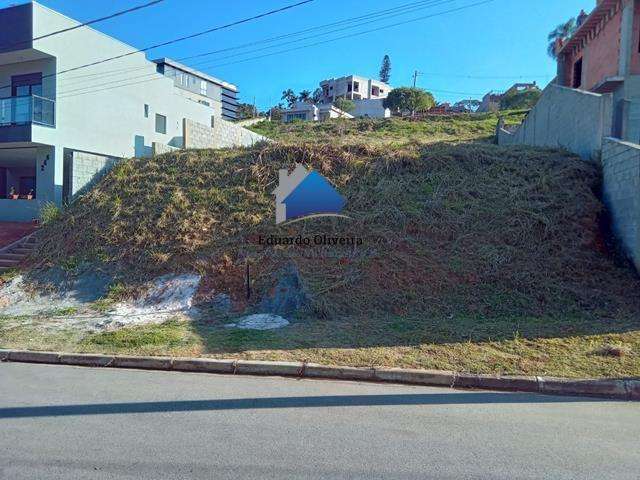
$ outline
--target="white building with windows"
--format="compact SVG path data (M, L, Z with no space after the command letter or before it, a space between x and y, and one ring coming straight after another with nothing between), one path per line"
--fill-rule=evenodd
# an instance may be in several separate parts
M386 118L391 116L390 110L383 107L383 101L392 89L390 85L373 79L354 75L350 75L342 77L328 79L320 82L320 87L322 91L321 103L326 104L331 104L338 98L345 98L353 101L356 107L353 113L354 116L359 117Z
M312 103L304 102L296 102L296 104L290 109L283 112L283 120L286 124L296 120L309 121L323 121L332 118L354 118L353 115L343 111L331 104L324 104L316 105Z
M228 146L236 143L247 144L262 138L227 121L235 118L238 89L233 85L168 59L152 61L132 47L89 27L83 27L43 38L38 37L79 25L77 21L34 2L0 9L0 220L27 221L38 218L41 205L48 201L60 205L71 200L119 159L137 156L148 156L176 148ZM117 60L85 65L120 56ZM15 192L18 199L9 199L9 192Z

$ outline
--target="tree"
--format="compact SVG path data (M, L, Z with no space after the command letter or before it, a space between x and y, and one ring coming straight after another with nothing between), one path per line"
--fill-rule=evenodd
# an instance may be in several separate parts
M283 90L281 99L286 102L289 108L292 108L295 104L298 98L292 89Z
M454 109L469 111L474 112L478 109L481 104L481 101L474 99L464 99L454 104Z
M576 29L576 22L575 18L571 18L566 22L559 25L552 31L548 34L548 53L551 58L556 59L557 55L555 49L556 41L559 39L564 41L565 40L572 36Z
M320 88L318 88L313 92L312 97L312 102L315 104L320 103L323 97L323 90Z
M500 110L529 109L533 108L543 93L538 88L519 92L514 92L503 96L500 102Z
M255 118L259 115L254 105L246 103L240 103L238 106L238 119L246 119Z
M311 92L308 90L304 90L300 92L298 97L299 101L307 103L311 103Z
M379 74L380 81L385 83L389 83L390 79L391 69L391 64L390 59L388 55L384 55L382 62L382 63Z
M402 87L391 90L388 96L383 101L383 106L402 115L409 113L413 116L417 112L428 110L437 104L432 94L420 88L414 87Z
M351 113L355 108L355 104L354 102L350 100L345 98L339 97L333 103L334 106L339 109L347 113Z

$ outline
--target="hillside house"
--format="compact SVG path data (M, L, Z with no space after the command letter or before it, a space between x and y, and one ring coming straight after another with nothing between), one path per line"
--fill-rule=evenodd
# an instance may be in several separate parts
M0 221L29 221L39 217L41 205L50 202L60 205L73 200L121 158L149 156L176 148L213 147L233 137L255 142L261 137L244 129L234 137L236 126L227 120L235 118L238 89L233 85L182 65L169 59L150 61L136 49L89 27L76 28L80 23L33 1L26 4L0 9L0 169ZM82 68L88 64L113 57L122 57ZM64 29L73 29L60 34L37 38ZM215 132L225 132L225 139L216 137Z
M331 104L323 104L317 105L307 102L296 102L293 107L283 112L283 120L286 124L296 120L309 121L323 121L332 118L354 118L353 115L343 111Z
M338 98L345 98L353 101L356 107L352 114L357 117L386 118L391 116L390 110L383 107L383 101L392 89L390 85L373 79L354 75L350 75L342 77L327 79L320 82L320 87L322 91L321 104L331 104Z

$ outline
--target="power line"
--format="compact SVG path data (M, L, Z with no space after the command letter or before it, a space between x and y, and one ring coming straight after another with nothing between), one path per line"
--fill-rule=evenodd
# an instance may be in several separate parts
M479 2L474 3L437 13L415 18L400 22L346 35L341 36L323 41L283 50L240 60L211 66L210 68L216 68L268 57L315 46L350 38L407 24L422 20L439 16L463 10L477 6L490 3L496 0L484 0ZM250 53L251 52L247 52L243 54Z
M330 27L344 24L357 22L364 19L382 17L357 24L295 40L251 51L254 52L286 45L300 41L316 38L321 35L326 35L371 23L402 15L426 8L430 8L437 5L445 3L450 3L457 0L422 0L420 1L403 4L393 8L372 12L367 14L309 28L289 33L212 51L200 53L175 59L180 62L184 61L248 47L272 42L283 39L298 36L313 31L321 30ZM133 69L124 68L111 71L111 76L116 75L120 72L130 73L133 71L144 70L146 66ZM98 72L68 78L68 80L97 76L105 77L104 72ZM210 61L193 63L193 66L209 64ZM245 54L251 52L245 52L237 55Z
M496 0L484 0L452 9L399 22L387 25L326 40L314 43L257 56L213 66L212 68L240 63L248 61L285 53L315 46L353 37L402 25L459 11L495 1ZM117 88L120 86L126 86L139 84L161 79L166 77L160 76L149 80L125 84L117 85L110 88ZM69 98L75 96L93 93L93 89L85 92L75 93L69 90L70 95L63 95L59 98ZM111 84L118 84L123 81L132 80L154 75L152 73L147 75L132 77L122 80L111 82ZM456 92L461 94L478 95L482 94L462 92ZM233 55L217 60L222 60L226 58L232 58L237 55ZM245 55L252 52L245 52L238 55ZM110 89L106 88L96 91L102 91ZM106 86L110 84L104 84L100 86Z
M235 26L278 13L315 1L313 0L302 0L297 3L269 11L243 19L192 34L180 37L167 41L123 54L71 68L51 74L43 76L42 78L51 78L66 73L101 64L130 56L135 54L142 53L161 47L170 45L190 39L205 35L210 33ZM11 88L11 84L0 87L0 90L6 88Z
M421 1L404 4L396 8L383 10L374 12L364 15L326 24L316 28L311 28L250 43L256 44L273 40L274 39L293 36L306 32L329 26L351 22L365 18L378 17L383 17L373 20L364 21L351 26L338 29L284 43L247 52L243 52L216 59L215 62L229 58L236 58L237 56L286 45L310 39L344 30L379 21L420 10L454 2L455 0L421 0ZM120 82L155 76L155 72L145 74L127 77L127 78L89 86L85 85L74 89L61 92L59 97L72 93L104 86L115 85ZM133 71L148 69L148 65L132 69L120 69L115 71L110 74L100 74L100 80L110 76L117 76L122 72L129 74ZM179 58L178 61L209 55L216 52L208 52L186 57ZM225 48L218 51L226 51L240 48L249 44L246 44L238 46ZM211 60L193 63L192 66L211 64ZM99 74L89 74L85 76L71 77L71 79L82 78L89 76L94 76ZM395 12L400 8L400 13Z
M59 30L43 35L35 37L30 40L21 41L12 43L7 47L12 47L51 37L57 35L88 26L108 20L146 8L156 5L165 1L166 0L154 0L154 1L124 10L116 12L107 16L102 17L78 24L74 26Z

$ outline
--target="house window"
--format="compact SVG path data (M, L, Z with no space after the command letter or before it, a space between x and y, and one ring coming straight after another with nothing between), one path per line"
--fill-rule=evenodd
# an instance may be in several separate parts
M149 117L149 106L148 104L144 104L144 117L147 118Z
M200 94L206 96L207 94L207 82L205 81L201 81L200 86Z
M167 117L159 114L156 114L155 119L155 129L156 133L165 134L166 134L167 122Z
M359 82L355 82L354 80L353 85L353 89L355 92L359 92Z
M350 82L347 86L347 92L351 92L352 90L352 85Z
M572 87L574 88L578 88L581 86L582 80L582 68L583 64L582 59L581 57L576 63L575 61L573 72L573 80Z

